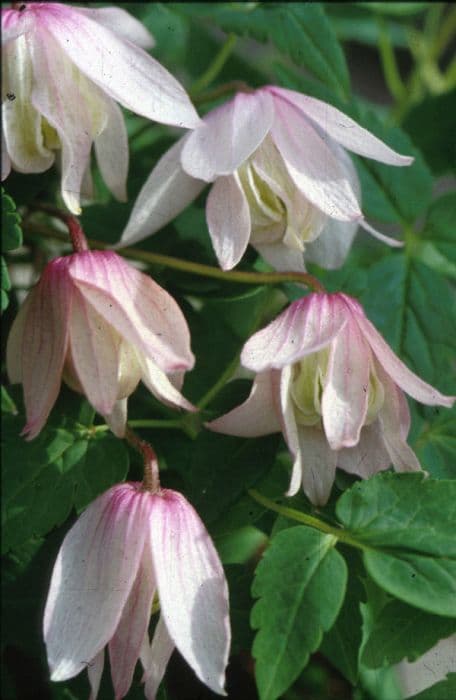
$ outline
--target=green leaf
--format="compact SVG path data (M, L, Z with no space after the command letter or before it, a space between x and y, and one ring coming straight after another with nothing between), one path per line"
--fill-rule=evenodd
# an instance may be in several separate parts
M456 697L456 673L450 673L445 680L443 680L415 695L410 697L409 700L449 700L452 698Z
M246 34L261 42L272 41L279 51L289 55L296 64L305 67L324 83L347 95L350 89L348 69L343 52L330 23L319 3L244 3L239 10L235 10L227 4L222 4L222 11L217 13L216 21L223 30L242 35Z
M227 577L230 600L230 619L232 631L231 655L244 651L250 651L254 635L249 622L251 609L253 602L250 592L251 588L253 575L251 570L241 565L236 564L225 566L225 572Z
M429 2L396 2L392 3L388 2L356 2L355 5L365 8L375 13L398 16L405 16L414 15L422 12L429 7Z
M274 700L282 695L297 678L308 661L309 655L319 647L324 632L332 628L344 600L347 576L347 568L343 558L334 548L335 538L329 535L324 535L304 526L298 526L281 531L274 538L257 568L252 593L259 598L252 611L251 625L258 630L252 652L256 660L255 674L261 700Z
M2 188L1 192L2 198L2 243L1 248L3 252L15 249L22 245L22 232L20 226L21 218L16 211L16 206L13 200Z
M3 446L3 510L2 514L3 532L3 551L20 546L30 538L43 535L66 520L73 506L80 510L102 492L125 477L128 466L128 455L123 443L107 432L84 436L62 428L46 427L34 441L26 442L19 436L24 420L22 416L4 416L5 439Z
M446 638L456 631L456 620L426 613L397 600L391 600L382 610L380 615L375 621L363 649L361 661L366 667L373 668L395 664L405 658L410 661L414 661L441 639Z
M456 218L456 195L453 191L435 200L429 210L422 232L413 239L412 255L440 274L446 275L456 280L456 235L454 222Z
M423 474L402 474L384 473L364 482L359 482L340 497L336 509L337 516L350 533L364 548L364 562L369 573L377 584L396 597L426 611L439 615L452 617L456 616L456 539L454 535L454 525L456 514L456 481L425 479Z

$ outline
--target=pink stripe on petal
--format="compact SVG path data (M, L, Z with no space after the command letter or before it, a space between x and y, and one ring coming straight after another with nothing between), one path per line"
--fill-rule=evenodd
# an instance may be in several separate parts
M202 522L193 508L180 493L163 489L159 494L153 496L154 501L150 521L150 534L154 567L163 618L169 634L177 648L199 678L214 692L223 694L223 689L230 642L230 633L228 609L228 592L223 568L213 544Z
M218 177L211 189L208 196L206 206L206 217L212 244L220 265L225 271L234 267L241 259L247 247L251 231L251 223L249 206L237 174Z
M313 293L306 297L294 302L272 322L262 330L254 334L245 344L241 354L241 363L247 368L257 372L270 368L280 368L297 361L306 355L321 349L330 343L345 325L348 315L345 305L337 295Z
M204 124L193 131L186 140L182 153L182 165L185 171L193 177L209 182L213 181L220 175L230 175L251 155L262 142L272 126L274 115L272 97L265 92L259 91L251 94L239 93L231 100L208 113L204 118Z
M68 328L71 309L72 296L68 271L67 258L59 258L54 260L46 267L38 284L30 293L31 298L28 307L27 317L22 337L22 379L27 420L23 433L27 435L27 439L31 439L39 433L46 421L59 392L63 367L68 343Z
M349 117L334 107L318 99L287 89L272 86L267 89L274 95L291 104L323 130L333 139L349 150L363 156L394 166L408 166L414 161L413 157L400 155L371 133L362 127Z
M150 506L150 494L139 490L139 484L123 484L112 488L91 503L67 534L60 549L54 568L44 614L44 635L52 680L66 680L75 676L99 653L112 637L117 628L125 605L138 572L145 542Z

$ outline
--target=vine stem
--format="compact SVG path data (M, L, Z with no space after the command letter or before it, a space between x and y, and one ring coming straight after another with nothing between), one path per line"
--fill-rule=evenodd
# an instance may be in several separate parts
M236 35L230 33L226 40L212 62L200 77L192 86L189 91L191 96L198 94L209 85L210 85L220 72L228 59L236 43L237 39Z
M286 282L294 282L302 284L317 292L321 293L326 291L321 282L311 274L302 272L253 272L233 270L224 271L219 268L201 263L193 262L170 256L132 248L119 249L118 253L128 258L139 260L153 264L157 264L184 272L201 276L248 284L274 284ZM24 231L32 234L67 241L65 234L64 234L42 226L25 222ZM88 242L91 247L106 249L111 247L104 242L89 238Z
M142 489L156 494L160 489L159 469L157 456L154 450L150 444L144 440L142 440L128 425L125 434L126 441L130 444L142 455L144 462L144 472L143 476Z

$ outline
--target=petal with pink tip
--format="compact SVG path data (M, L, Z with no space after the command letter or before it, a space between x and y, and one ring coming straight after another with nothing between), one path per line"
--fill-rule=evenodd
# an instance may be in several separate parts
M77 287L73 292L73 300L70 325L69 349L76 374L87 398L97 411L103 415L112 413L118 394L118 386L119 350L120 339L114 328L101 317L88 303Z
M187 135L172 146L157 163L144 184L135 202L126 227L122 234L120 242L116 247L130 245L156 232L177 216L190 202L194 200L207 184L203 181L192 178L183 171L180 161L181 152Z
M309 427L298 425L298 432L302 464L302 484L305 494L313 504L321 506L325 505L329 497L334 482L338 453L330 448L322 428Z
M130 42L126 42L111 31L72 7L49 3L47 10L47 19L46 26L65 53L86 76L127 109L153 120L182 127L193 128L200 124L200 120L184 89L176 79L154 59L142 49Z
M143 641L148 629L155 586L152 570L150 548L145 545L136 578L122 612L120 620L114 635L109 643L109 650L111 673L116 700L123 698L129 692L136 664L139 658Z
M280 407L277 395L273 372L268 371L259 374L255 377L250 394L246 401L229 412L212 421L205 424L208 429L224 434L242 437L257 437L281 431L281 424L278 414Z
M112 637L117 628L125 605L137 575L144 547L151 502L149 493L139 491L138 484L125 484L112 488L92 502L67 534L60 549L54 568L44 614L44 635L52 680L66 680L75 676L102 650Z
M297 361L306 355L321 349L330 343L336 336L347 322L348 316L344 303L339 299L339 295L319 293L313 293L308 296L294 302L272 322L267 327L256 333L245 344L241 354L241 363L247 368L257 372L270 368L282 368Z
M325 433L331 449L338 450L344 447L352 447L358 443L361 430L367 414L370 367L371 357L369 347L365 341L357 325L354 320L350 319L331 344L328 367L322 397L322 414Z
M192 412L197 410L176 388L168 378L164 372L160 370L156 364L149 359L141 356L139 358L142 372L142 380L152 393L163 403L174 408L178 407Z
M332 138L350 151L386 164L396 166L408 166L414 161L413 157L400 155L371 133L362 127L349 117L334 107L318 99L287 89L275 87L270 87L270 92L294 106Z
M230 101L213 110L204 117L204 124L192 132L187 139L182 152L182 165L185 171L193 177L210 182L214 180L220 175L230 175L251 155L262 142L272 126L274 115L272 98L268 93L259 91L253 94L239 93Z
M29 12L21 12L12 8L1 8L1 33L2 51L7 44L33 29L35 25L34 16Z
M206 206L206 216L213 247L221 267L225 270L233 268L241 259L247 247L251 229L249 207L237 173L233 175L218 177L211 189L208 196Z
M202 522L193 508L180 493L168 490L163 490L155 496L150 518L150 534L155 574L163 617L168 631L177 648L199 678L214 692L223 694L223 689L230 642L230 632L228 608L228 592L223 568L213 544Z
M46 267L38 284L30 293L30 300L22 337L22 379L27 420L23 433L27 435L27 439L31 439L39 433L45 423L59 392L68 341L68 329L71 310L71 289L67 269L67 258L59 258L54 260Z
M106 321L111 324L124 339L157 364L162 371L169 372L184 369L190 369L194 363L194 357L190 349L190 337L186 320L174 299L148 276L138 271L112 251L89 251L72 256L70 271L71 277L87 300Z
M154 47L155 41L153 37L142 23L126 11L120 8L113 7L91 8L79 7L72 8L79 13L82 13L89 18L111 31L122 39L131 42L144 49L150 49Z
M356 321L381 366L391 378L402 390L421 403L429 405L440 405L451 407L455 401L454 397L443 395L433 387L422 380L407 368L405 364L397 357L379 333L367 318L359 305L348 297L348 302L353 310Z
M98 695L102 675L104 667L104 649L100 651L92 661L88 663L87 669L90 687L91 691L89 696L89 700L96 700Z
M105 126L101 132L95 139L94 143L97 162L102 176L109 189L119 201L127 201L126 184L128 171L129 155L128 139L124 120L121 110L113 100L106 98L105 107L107 120Z
M275 101L276 117L271 133L274 141L284 160L288 171L292 179L308 200L330 217L343 221L355 221L363 216L345 169L311 124L294 108L281 100Z
M160 615L154 634L152 644L149 651L149 660L145 668L145 672L143 677L145 697L149 700L155 700L157 691L165 673L167 665L174 649L175 645L169 634L163 619L163 615Z

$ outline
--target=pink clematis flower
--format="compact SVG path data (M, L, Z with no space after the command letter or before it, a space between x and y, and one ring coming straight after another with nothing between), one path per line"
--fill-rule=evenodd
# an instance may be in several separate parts
M329 268L339 267L346 257L358 225L392 246L402 244L375 231L364 219L360 206L360 186L354 166L345 149L393 166L408 166L414 158L400 155L340 111L317 99L283 88L268 86L249 93L238 93L233 99L208 113L200 126L177 142L159 161L141 190L121 239L121 244L131 244L155 232L177 215L210 182L214 183L207 200L206 209L207 222L214 250L223 269L230 269L238 263L250 242L271 265L278 269L304 270L304 258Z
M281 431L295 460L288 495L294 495L302 484L305 493L314 504L324 504L329 496L337 467L365 478L392 465L399 471L420 470L419 462L406 441L410 426L410 415L404 392L424 404L451 406L455 398L443 395L415 375L400 361L367 318L360 304L354 299L344 294L313 293L293 303L268 326L251 337L244 346L241 356L243 366L257 372L250 395L244 403L206 426L217 432L250 437Z
M71 679L87 667L91 689L91 700L96 698L104 664L104 648L108 645L112 678L116 700L125 697L130 687L138 658L144 667L145 697L154 700L172 651L176 647L201 680L216 693L225 694L223 689L230 642L227 583L217 552L201 520L193 508L180 493L165 488L154 493L142 489L140 483L127 483L115 486L97 498L80 517L65 537L54 567L44 615L44 634L52 681ZM150 646L148 628L155 593L159 596L161 614Z
M72 388L85 394L90 402L105 418L117 436L123 436L126 422L127 398L134 390L141 379L155 396L164 403L190 410L195 408L177 391L183 380L184 371L192 368L194 363L187 323L177 304L170 295L149 277L128 264L113 251L84 251L52 260L46 267L38 283L30 292L13 323L7 345L7 372L12 383L23 383L27 422L23 432L31 439L37 435L44 425L58 395L62 379Z
M117 199L125 200L128 163L128 141L123 118L117 102L136 113L156 121L183 127L196 127L200 121L185 91L175 78L144 50L154 46L154 40L144 26L122 9L108 7L97 9L70 6L58 3L25 2L12 9L1 9L2 37L2 136L4 143L2 150L2 180L9 174L11 167L22 173L40 173L50 168L54 161L56 152L61 152L62 196L70 212L80 213L81 186L90 191L90 154L93 143L101 175Z

